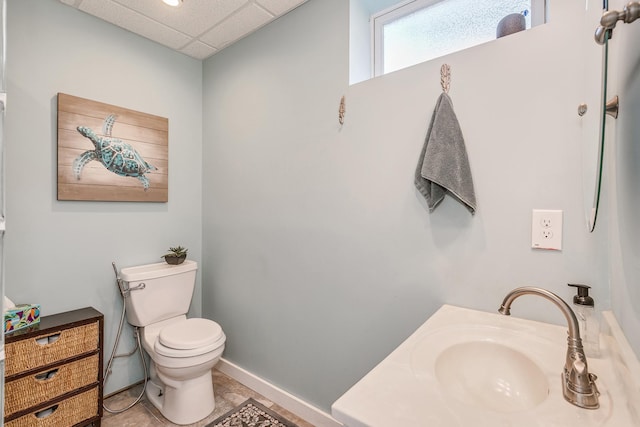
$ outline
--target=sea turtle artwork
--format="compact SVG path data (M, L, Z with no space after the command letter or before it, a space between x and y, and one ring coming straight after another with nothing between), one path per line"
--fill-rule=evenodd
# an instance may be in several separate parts
M118 175L128 177L136 177L142 184L146 192L149 187L149 181L145 174L146 172L157 170L157 168L146 161L144 159L133 146L117 138L111 137L111 132L116 119L116 115L110 114L105 119L103 123L102 136L95 133L90 127L80 126L76 128L79 133L90 140L96 149L86 151L77 157L73 163L73 172L76 179L80 180L82 171L85 165L91 161L98 161L108 170Z

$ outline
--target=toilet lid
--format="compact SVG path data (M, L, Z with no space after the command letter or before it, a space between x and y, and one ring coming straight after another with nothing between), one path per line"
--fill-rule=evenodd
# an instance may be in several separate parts
M168 348L180 350L187 350L207 347L219 341L224 335L220 326L215 322L207 319L197 318L191 318L173 324L166 327L161 330L158 337L159 343Z
M178 358L189 358L204 355L208 353L217 352L221 354L224 348L226 339L224 334L215 342L206 346L192 349L176 349L165 346L157 339L153 347L155 354L168 357L173 359Z

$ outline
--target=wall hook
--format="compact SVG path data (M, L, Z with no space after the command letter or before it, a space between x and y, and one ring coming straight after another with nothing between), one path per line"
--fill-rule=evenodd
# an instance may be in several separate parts
M444 93L448 93L450 87L451 75L451 67L447 64L443 64L441 67L441 83L442 89Z
M340 125L343 125L344 123L344 118L346 111L345 101L345 97L344 94L341 98L339 107L339 111L338 118Z

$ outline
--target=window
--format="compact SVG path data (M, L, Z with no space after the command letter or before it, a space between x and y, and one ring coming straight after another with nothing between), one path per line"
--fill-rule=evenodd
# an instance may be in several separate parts
M372 16L373 48L373 64L375 76L381 75L495 39L498 24L505 16L515 13L524 15L527 29L545 22L546 9L544 0L411 0L399 3Z

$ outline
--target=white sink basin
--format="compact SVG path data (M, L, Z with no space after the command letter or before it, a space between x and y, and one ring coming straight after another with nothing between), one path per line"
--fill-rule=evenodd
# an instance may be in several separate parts
M528 337L529 331L521 333L486 323L450 325L429 329L428 333L423 334L410 351L410 365L415 377L418 381L434 383L444 394L457 401L479 409L505 413L511 413L531 409L542 403L549 395L550 386L548 377L540 366L545 364L549 355L558 358L555 364L551 362L557 374L561 371L564 361L563 348L537 336ZM504 320L500 316L491 314L489 318L495 317L495 321ZM530 345L525 343L531 339Z
M527 427L629 427L638 425L627 390L623 390L613 365L617 358L588 359L589 371L598 376L597 385L600 392L600 408L594 410L579 408L566 401L563 396L561 378L567 352L567 327L548 324L507 316L445 305L394 351L332 405L332 416L347 427L387 427L391 426L432 427L481 426ZM602 348L604 356L608 349Z
M441 388L452 397L475 407L501 412L516 412L532 408L543 402L549 394L549 384L542 370L526 355L504 345L486 341L472 341L451 346L442 352L437 358L433 367ZM412 357L412 364L415 369L428 368L422 365L419 358Z

